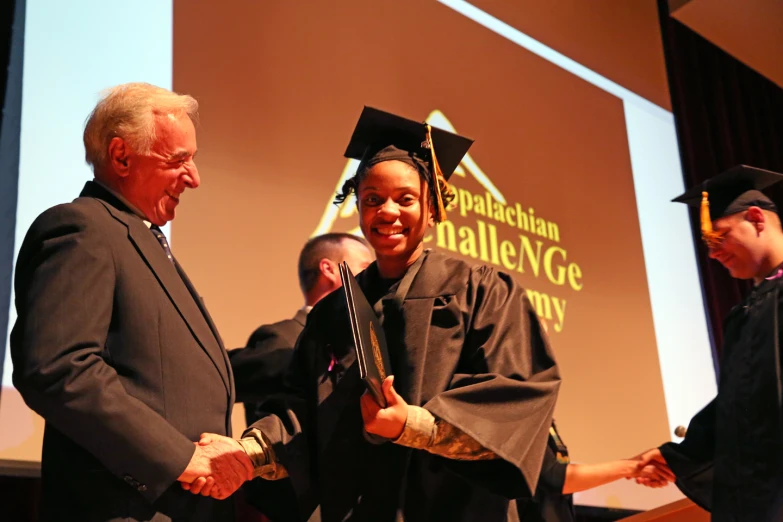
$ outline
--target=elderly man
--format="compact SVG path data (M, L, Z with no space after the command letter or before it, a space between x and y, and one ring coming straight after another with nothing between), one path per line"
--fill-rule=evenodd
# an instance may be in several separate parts
M310 238L301 250L298 262L298 273L299 283L304 299L304 306L297 311L293 318L261 326L252 333L245 348L230 351L229 356L235 377L237 400L244 401L247 425L259 420L255 412L258 404L266 397L282 389L283 375L290 361L294 346L305 325L307 313L324 297L341 286L338 265L345 260L354 274L358 274L373 262L372 256L365 239L346 233L329 233Z
M781 300L783 296L783 232L776 206L761 190L783 180L783 175L741 165L708 180L700 186L694 187L674 200L701 208L702 237L709 250L709 256L722 264L734 278L752 280L754 287L741 304L732 309L724 323L724 340L717 397L692 419L685 438L680 444L668 443L643 455L643 459L668 465L676 476L678 487L694 501L712 512L712 520L718 522L783 520L783 411L779 341L781 336Z
M18 318L11 335L14 383L29 406L46 420L42 459L43 520L60 521L158 520L229 521L233 511L230 503L185 492L182 487L209 492L213 480L243 482L253 470L248 457L236 443L196 445L202 431L230 435L230 413L233 401L233 380L225 349L204 304L172 253L159 227L172 220L185 190L198 188L200 181L195 163L197 102L193 98L146 84L132 83L110 89L88 118L84 134L85 156L95 175L75 201L48 209L30 226L17 261L15 283Z

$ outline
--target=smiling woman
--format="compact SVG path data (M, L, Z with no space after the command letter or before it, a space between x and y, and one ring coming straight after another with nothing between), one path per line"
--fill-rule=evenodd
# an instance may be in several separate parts
M361 230L375 251L380 272L384 277L391 278L400 277L405 271L423 252L423 238L427 228L433 225L434 221L429 211L431 202L427 190L427 183L412 166L396 160L376 164L367 171L358 188L358 203Z
M427 228L446 220L446 208L457 196L447 181L471 145L472 140L417 122L366 107L359 121L346 151L346 157L361 160L355 175L346 181L335 200L336 205L342 203L352 192L356 193L359 207L361 230L376 251L380 273L387 278L400 277L407 267L414 263L423 251L423 239ZM436 157L435 144L439 150Z
M446 219L446 207L454 196L447 180L473 142L463 137L374 109L364 108L345 155L361 160L355 175L346 182L337 198L338 203L356 191L361 229L378 257L356 280L383 323L390 359L390 375L383 384L387 407L381 409L366 392L358 373L346 306L339 293L331 293L312 309L292 359L290 381L297 393L265 403L262 409L269 412L248 430L272 444L277 456L261 472L264 479L288 475L300 498L313 502L302 506L304 519L319 504L322 520L467 520L506 521L511 499L530 496L537 483L559 387L559 376L552 352L525 291L510 276L483 265L472 266L462 260L423 250L425 231Z

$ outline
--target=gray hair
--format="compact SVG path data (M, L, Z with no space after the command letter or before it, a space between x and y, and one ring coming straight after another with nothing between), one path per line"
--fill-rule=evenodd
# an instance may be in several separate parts
M198 103L192 96L179 94L147 83L127 83L106 90L100 100L87 119L83 136L86 162L92 166L94 172L100 169L108 163L108 147L113 137L119 137L126 141L131 149L138 154L148 154L156 138L155 116L170 115L179 116L185 113L196 125L198 113Z

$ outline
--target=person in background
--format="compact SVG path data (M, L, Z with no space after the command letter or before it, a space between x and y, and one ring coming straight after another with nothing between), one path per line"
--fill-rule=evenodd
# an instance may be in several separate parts
M776 205L761 191L783 179L781 174L740 164L692 188L674 200L700 209L702 239L709 250L709 256L723 265L734 278L753 281L753 288L740 304L730 311L724 322L718 391L717 396L692 419L682 442L665 444L643 454L645 461L667 464L676 476L676 485L695 503L710 511L714 522L745 521L783 521L783 413L780 346L783 305L783 232Z
M304 306L297 311L293 318L261 326L252 333L245 348L228 351L234 373L237 399L244 403L247 426L258 420L257 410L264 400L273 395L284 391L283 377L291 359L295 344L305 325L308 313L317 302L341 286L338 265L344 260L355 274L363 271L373 260L366 241L362 238L348 233L329 233L314 237L307 241L300 252L298 262L298 274L299 284L304 300ZM247 483L241 492L245 501L274 522L298 520L297 499L287 479L261 485L256 482Z
M362 238L348 233L329 233L314 237L307 241L299 254L298 265L299 284L304 300L304 306L297 311L293 318L261 326L251 334L244 348L229 351L229 357L234 374L237 400L244 403L247 426L258 420L256 409L265 398L282 390L283 375L289 363L296 341L304 327L308 313L321 299L341 286L338 265L344 260L355 274L361 273L373 260L366 241Z

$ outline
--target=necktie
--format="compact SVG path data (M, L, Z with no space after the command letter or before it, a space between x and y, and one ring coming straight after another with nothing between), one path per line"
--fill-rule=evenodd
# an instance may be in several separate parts
M164 250L169 260L173 265L174 261L173 256L167 240L165 235L160 228L156 225L151 225L150 229Z

